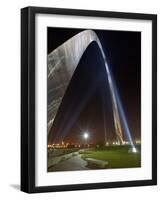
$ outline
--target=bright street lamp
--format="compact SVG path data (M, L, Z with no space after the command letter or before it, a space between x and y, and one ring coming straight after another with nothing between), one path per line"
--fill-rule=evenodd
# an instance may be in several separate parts
M87 141L89 137L89 135L86 131L83 135L84 140L85 138L85 142L87 145Z
M89 135L86 131L83 136L85 140L88 139Z

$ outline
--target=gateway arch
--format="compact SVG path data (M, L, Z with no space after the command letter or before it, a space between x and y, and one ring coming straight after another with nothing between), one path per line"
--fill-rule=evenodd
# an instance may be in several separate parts
M94 31L90 30L86 30L79 33L73 37L68 40L49 54L47 58L47 64L48 70L47 68L48 84L48 106L47 110L48 114L47 126L48 134L48 138L50 138L50 134L53 134L50 131L57 113L68 86L77 67L79 63L82 56L87 48L92 42L96 42L103 58L109 86L112 104L113 117L116 136L119 144L124 144L122 126L124 126L125 130L126 136L131 146L133 151L136 151L135 147L124 113L114 82L112 78L106 58L102 46L98 37Z

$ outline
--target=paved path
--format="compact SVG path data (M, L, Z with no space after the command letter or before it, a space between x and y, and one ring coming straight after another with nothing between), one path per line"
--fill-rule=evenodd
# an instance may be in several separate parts
M66 171L81 170L88 170L87 166L86 168L87 162L88 161L83 160L81 157L81 155L77 155L75 156L70 158L66 160L62 161L56 165L52 167L50 167L49 171Z

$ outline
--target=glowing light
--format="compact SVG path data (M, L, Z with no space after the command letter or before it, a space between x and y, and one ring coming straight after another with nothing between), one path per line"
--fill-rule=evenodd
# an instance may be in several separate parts
M109 142L106 142L105 146L108 146L109 144Z
M133 153L137 153L137 149L134 147L132 147L132 151Z
M130 148L128 152L131 153L137 153L138 152L136 148L137 147L134 147Z
M83 139L88 139L89 137L89 135L86 131L83 136L85 138Z
M114 81L113 80L113 85L115 93L116 98L117 100L118 106L120 113L121 118L120 119L122 120L122 124L124 128L126 134L131 146L135 148L135 145L134 145L130 130L127 122L126 116L124 112L122 104L120 98L118 94L118 92L115 85Z

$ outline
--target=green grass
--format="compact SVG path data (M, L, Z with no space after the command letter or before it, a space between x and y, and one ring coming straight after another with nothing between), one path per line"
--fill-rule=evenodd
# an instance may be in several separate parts
M84 152L86 153L82 154L82 158L84 159L88 158L92 158L100 160L108 161L107 169L108 168L129 168L140 167L141 165L141 158L140 147L136 147L140 150L139 151L138 153L128 153L128 151L129 147L125 146L120 147L116 146L117 147L111 147L104 149L93 149L92 151Z

